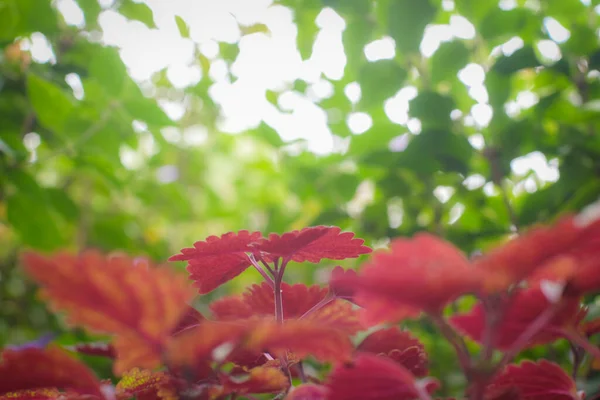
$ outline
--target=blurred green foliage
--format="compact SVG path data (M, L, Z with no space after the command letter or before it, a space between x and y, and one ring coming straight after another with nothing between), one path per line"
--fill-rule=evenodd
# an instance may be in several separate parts
M330 79L332 94L314 102L331 116L328 128L348 147L326 155L315 155L296 143L287 143L265 122L234 136L218 130L222 111L209 92L214 82L207 72L214 61L195 48L193 61L204 73L199 83L182 89L174 88L162 70L142 85L131 78L117 48L101 44L98 17L109 10L156 29L152 8L142 2L77 0L86 22L82 27L69 26L51 0L0 0L0 344L33 339L43 332L63 329L37 299L35 289L18 269L18 253L27 248L48 251L90 247L150 256L158 262L205 236L243 229L279 232L319 224L336 225L355 232L373 246L383 245L391 238L426 230L442 235L469 253L483 249L532 223L548 221L560 213L578 210L600 196L600 85L597 1L572 0L516 1L468 0L281 0L274 3L293 10L299 55L310 58L319 29L314 20L325 7L331 8L347 22L342 39L347 60L342 78ZM454 36L425 57L420 49L426 28L448 24L460 16L474 29L474 35ZM391 98L406 87L414 88L406 122L398 123L390 119ZM209 132L205 141L196 147L165 138L166 128L180 133L198 124ZM515 173L515 159L533 154L558 172L553 179L541 177L538 169ZM386 37L394 40L396 53L392 58L368 61L364 46ZM52 49L55 61L37 63L26 46L32 35L43 35ZM276 105L282 92L306 93L310 84L299 79L287 87L266 91L267 100ZM289 269L288 281L323 281L320 268ZM185 115L176 121L168 117L156 99L186 103ZM481 72L486 100L475 99L463 76ZM373 123L363 134L354 134L347 121L357 112L366 113ZM258 277L252 270L208 297L240 290ZM240 53L237 44L221 42L218 56L230 67ZM451 359L451 349L424 339L441 359ZM268 26L241 26L243 35L268 35ZM570 35L562 41L553 37L548 27L559 22ZM190 37L190 26L183 14L174 21L182 37ZM351 101L344 90L358 82L361 100ZM82 83L82 96L66 82L75 75ZM176 180L158 179L167 167L176 172ZM139 160L134 167L124 160L127 151ZM524 106L517 100L525 94L534 100ZM553 59L542 50L555 48Z

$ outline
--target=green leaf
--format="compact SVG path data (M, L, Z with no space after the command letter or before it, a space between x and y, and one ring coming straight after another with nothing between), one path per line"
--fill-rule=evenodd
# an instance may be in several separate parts
M6 202L7 208L7 220L19 235L24 244L43 250L53 250L63 245L64 241L62 235L57 226L52 216L47 209L44 203L38 198L33 198L22 192L18 192L8 197Z
M126 111L135 119L146 122L149 126L160 127L173 125L173 122L158 105L154 99L151 99L144 96L137 84L130 79L126 79L123 97L123 105Z
M330 7L334 9L338 12L342 14L361 15L365 15L370 12L371 6L371 2L368 0L323 0L323 5Z
M261 122L259 126L255 129L248 133L268 143L274 147L281 147L284 143L277 131L275 130L264 122Z
M503 10L497 7L487 15L478 27L481 35L485 40L489 41L492 46L499 44L518 34L526 43L532 43L534 39L539 38L541 31L541 19L535 15L533 11L527 8L518 7L510 10Z
M28 96L35 111L37 118L42 125L58 134L62 133L65 123L71 112L74 108L74 104L70 96L56 85L34 74L29 74L27 78L27 86Z
M189 38L190 36L190 32L189 27L182 17L176 15L175 18L176 23L179 31L182 38Z
M143 3L134 2L133 0L123 0L120 5L118 11L125 17L131 20L135 20L140 22L147 26L148 28L152 29L156 28L154 20L153 13L149 6Z
M489 97L489 104L495 109L501 109L510 96L511 90L511 76L501 74L493 70L487 73L485 79L485 84Z
M359 76L358 81L361 87L361 99L359 104L361 108L367 109L373 106L381 104L385 100L393 96L401 87L407 76L407 71L403 68L394 60L380 60L374 62L366 63L359 72Z
M424 91L419 93L416 97L409 102L409 115L420 120L421 124L424 129L433 128L445 128L451 124L450 112L455 108L452 98L430 91Z
M542 65L537 58L535 51L532 46L526 46L517 50L509 56L502 56L498 58L491 70L504 75L509 75L521 70L529 68L534 68Z
M372 23L365 18L358 18L354 18L354 19L346 28L343 33L342 39L347 60L345 71L345 76L349 79L354 79L359 70L366 61L364 50L365 45L371 41L374 31L374 27Z
M90 76L96 79L106 91L109 94L116 97L121 94L125 80L128 76L126 68L122 60L116 47L104 47L106 48L99 49L95 52L90 63Z
M457 40L442 43L430 59L431 70L430 68L431 79L434 84L444 80L450 80L456 78L459 71L469 63L470 51L466 46L463 41Z
M586 6L579 0L545 0L543 3L545 12L547 16L551 16L556 19L562 24L570 29L577 24L587 24L589 12Z
M497 6L497 2L490 0L455 0L456 10L470 21L476 25L480 23L490 10Z
M61 189L57 188L46 188L46 194L50 202L55 210L66 220L70 222L76 222L79 217L79 211L78 207L75 203L65 191Z
M469 172L469 162L473 152L473 149L465 137L456 135L447 130L426 130L414 137L413 137L405 151L401 153L398 162L398 166L408 168L418 173L433 173L441 170L445 172L454 171L465 174Z
M568 41L562 47L568 52L578 56L585 56L595 51L599 48L598 41L595 30L588 26L576 25L570 27L571 36Z
M18 35L18 30L20 19L20 15L17 6L16 0L4 0L0 2L0 40L11 40Z
M102 9L97 0L75 0L83 12L86 25L87 29L94 28L97 26L98 17L102 11Z
M388 13L389 17L388 22L388 31L390 36L395 40L398 50L403 53L408 53L417 52L423 37L426 25L433 21L437 12L437 8L433 5L431 0L395 0L390 3Z
M295 20L298 27L298 31L296 40L297 46L303 60L310 58L313 48L314 42L319 31L319 29L315 22L320 11L320 7L311 8L303 6L296 9Z

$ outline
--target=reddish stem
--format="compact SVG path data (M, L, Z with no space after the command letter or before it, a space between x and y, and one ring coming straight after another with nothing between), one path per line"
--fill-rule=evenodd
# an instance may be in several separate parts
M302 319L324 307L336 299L335 295L328 294L327 296L317 303L302 315L299 319Z
M600 348L596 347L594 344L590 343L588 339L584 337L579 333L571 329L563 329L562 332L567 339L581 347L593 357L600 360Z
M272 288L274 288L274 282L272 278L264 270L257 262L253 255L248 253L248 257L251 263L256 270L262 275L265 280L266 283Z
M446 321L441 315L435 315L431 314L430 316L439 329L442 334L454 348L459 360L461 367L468 379L470 375L471 367L471 361L469 352L463 339Z
M507 364L511 362L518 353L527 345L529 341L547 325L555 315L560 303L556 303L551 306L541 313L521 334L515 341L510 348L505 354L495 369L495 373L501 371Z

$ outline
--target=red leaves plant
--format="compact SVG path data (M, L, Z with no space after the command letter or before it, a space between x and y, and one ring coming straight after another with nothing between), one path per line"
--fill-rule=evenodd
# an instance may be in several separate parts
M210 300L208 317L189 305L195 290L177 275L142 260L87 251L78 256L62 252L49 257L27 252L23 258L26 271L41 286L42 294L54 310L65 313L68 323L114 337L111 343L69 345L78 354L104 356L117 375L123 375L118 384L101 383L85 365L57 346L45 347L52 335L35 343L4 350L0 364L0 397L21 399L136 400L224 400L259 397L298 400L427 400L440 388L439 399L454 395L427 374L443 367L454 368L452 360L429 358L419 336L428 347L436 348L440 337L432 330L426 338L392 325L402 320L423 316L423 329L435 328L454 350L466 382L464 395L470 400L580 400L574 379L558 365L544 360L510 364L523 349L565 338L571 342L574 364L571 373L580 380L587 353L600 360L600 350L587 339L600 331L597 320L584 322L583 296L600 289L600 222L582 223L582 218L565 216L553 226L533 228L471 262L453 245L428 233L392 240L388 249L376 252L358 272L338 266L333 269L329 286L292 284L282 281L288 263L356 258L371 251L361 239L336 227L317 226L264 238L260 232L241 231L207 238L171 257L171 261L187 261L190 278L201 294L207 294L252 266L260 272L265 282L249 286L243 293ZM478 298L475 306L465 313L460 299L467 294ZM466 343L465 336L480 344Z
M232 232L219 236L210 236L206 240L194 243L194 247L181 249L181 253L171 257L169 261L188 261L188 270L191 278L202 294L210 292L219 286L234 278L240 274L254 262L249 255L263 262L272 262L282 260L282 270L289 261L302 262L306 261L316 263L324 259L343 260L371 252L362 239L354 238L354 234L350 232L343 232L337 227L316 226L286 233L282 235L272 234L265 240L260 232L240 231L236 233Z

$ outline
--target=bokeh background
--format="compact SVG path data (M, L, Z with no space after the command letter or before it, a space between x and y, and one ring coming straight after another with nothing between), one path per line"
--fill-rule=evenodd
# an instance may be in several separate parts
M579 210L600 196L600 61L598 0L145 0L0 0L0 345L29 341L51 331L66 341L85 338L82 332L69 330L48 311L19 267L19 253L26 248L47 251L93 248L150 257L159 262L205 236L241 229L280 232L318 224L335 225L355 232L374 248L385 247L391 238L426 230L443 236L473 255L537 222L548 222L561 213ZM288 282L325 282L334 263L288 268ZM240 291L259 276L250 271L199 301L200 310L213 297ZM427 337L431 327L421 326L427 346L446 364L437 367L452 371L451 350ZM543 350L560 357L566 346ZM356 268L363 259L343 264Z

